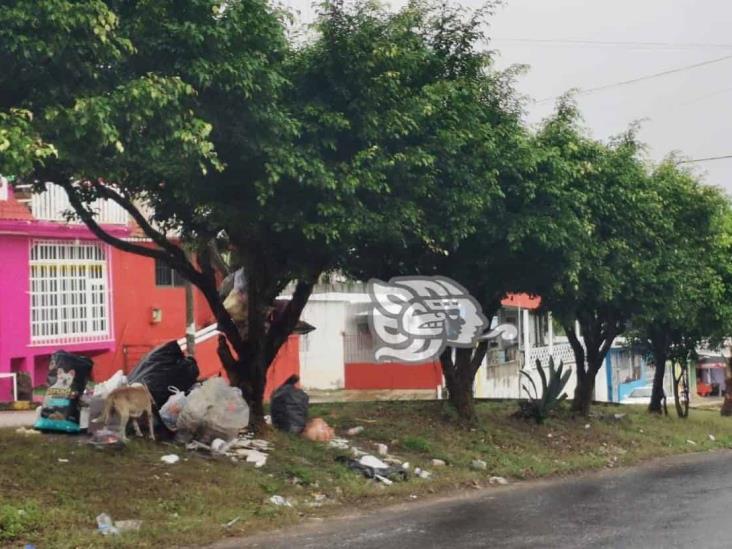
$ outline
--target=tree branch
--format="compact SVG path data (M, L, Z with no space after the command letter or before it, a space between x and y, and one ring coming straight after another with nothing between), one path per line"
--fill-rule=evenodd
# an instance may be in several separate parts
M156 259L166 260L166 255L163 250L151 248L132 243L119 238L112 235L103 229L94 218L93 213L86 208L71 184L72 183L53 183L62 187L65 191L69 199L70 204L80 218L93 234L102 241L110 245L123 251Z

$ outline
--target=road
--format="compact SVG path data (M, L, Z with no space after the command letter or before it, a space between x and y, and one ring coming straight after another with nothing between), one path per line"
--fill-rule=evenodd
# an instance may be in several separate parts
M470 495L430 502L406 504L363 515L309 523L291 530L221 543L216 548L257 547L292 549L343 547L363 549L408 549L480 547L521 548L571 548L602 547L649 548L659 547L732 548L732 451L721 452L690 455L661 460L638 467L602 472L570 479L525 483L507 487L477 491Z

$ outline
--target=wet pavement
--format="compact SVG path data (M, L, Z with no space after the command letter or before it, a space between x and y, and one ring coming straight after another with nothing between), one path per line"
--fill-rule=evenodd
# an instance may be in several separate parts
M220 543L215 547L318 548L325 547L418 549L451 547L550 548L622 547L627 548L679 547L712 548L732 548L732 451L720 451L665 459L638 467L601 472L568 479L532 482L501 488L476 491L468 495L424 503L406 504L371 513L317 522L312 521L290 530Z

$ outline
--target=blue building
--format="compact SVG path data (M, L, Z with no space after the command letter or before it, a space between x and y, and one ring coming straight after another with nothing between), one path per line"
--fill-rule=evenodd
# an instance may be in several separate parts
M650 363L648 354L638 347L630 345L618 345L612 347L605 358L605 368L608 391L608 400L612 402L619 402L630 394L634 389L652 384L654 368Z

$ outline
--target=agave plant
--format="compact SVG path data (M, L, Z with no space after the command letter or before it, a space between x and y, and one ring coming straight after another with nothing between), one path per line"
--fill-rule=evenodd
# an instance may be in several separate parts
M542 423L553 409L568 396L563 391L570 378L571 370L564 371L564 363L560 361L559 365L555 370L554 361L550 356L549 363L549 377L545 373L540 361L536 359L536 365L541 381L541 394L539 394L536 384L530 374L524 370L520 372L528 381L533 393L526 384L521 386L530 398L527 402L520 402L520 408L524 416L534 418L537 423Z

